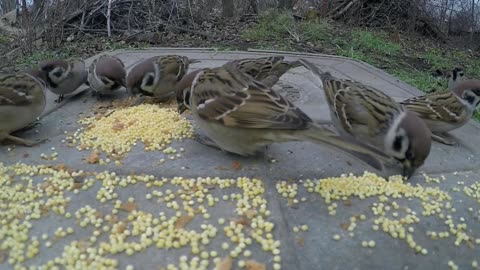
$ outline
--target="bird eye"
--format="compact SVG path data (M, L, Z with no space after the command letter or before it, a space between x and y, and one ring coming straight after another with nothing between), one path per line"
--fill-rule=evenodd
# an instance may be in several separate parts
M59 78L63 75L63 71L60 70L55 72L54 71L53 75L58 78Z
M415 156L413 152L409 150L408 150L405 155L406 159L409 160L413 160Z
M148 76L147 79L146 83L144 84L147 86L152 86L154 83L154 79L156 79L152 76Z
M395 139L393 143L393 149L397 152L401 151L402 147L403 136L396 135Z

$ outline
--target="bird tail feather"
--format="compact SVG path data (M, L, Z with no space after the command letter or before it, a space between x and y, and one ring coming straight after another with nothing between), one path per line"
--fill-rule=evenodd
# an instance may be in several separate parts
M320 125L315 124L310 128L300 133L304 140L325 145L331 148L341 151L362 161L368 165L380 171L384 171L384 164L392 159L381 150L377 148L359 141L352 137L341 136L329 129Z

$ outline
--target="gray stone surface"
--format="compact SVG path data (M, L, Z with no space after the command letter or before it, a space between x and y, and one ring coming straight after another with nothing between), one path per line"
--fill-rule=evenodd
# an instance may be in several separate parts
M166 156L160 151L146 152L139 145L124 158L124 166L106 165L86 165L84 159L91 151L79 151L64 145L65 131L71 133L78 128L79 114L87 114L97 100L88 93L74 97L60 105L52 103L54 98L49 92L46 113L37 129L21 133L22 137L32 139L49 137L50 142L31 148L16 146L0 146L0 162L12 164L18 161L30 164L66 164L72 168L88 171L114 171L120 175L127 175L132 171L163 177L194 177L215 176L229 178L243 176L263 179L268 207L272 214L269 218L275 225L274 238L281 241L282 269L435 269L448 269L447 262L452 259L461 269L471 269L472 260L480 260L479 244L454 246L455 237L439 240L429 240L426 236L426 230L443 231L448 228L441 219L421 217L421 205L419 201L411 207L421 218L421 222L414 225L416 241L430 251L427 255L420 255L408 247L404 240L394 239L385 233L372 231L373 218L370 208L375 199L360 200L352 199L352 206L345 207L340 200L336 216L329 216L326 203L317 195L308 193L301 187L297 198L306 197L308 201L292 207L287 200L279 195L275 187L277 182L285 180L300 183L300 179L319 179L351 172L357 174L372 169L342 154L320 145L300 142L271 145L264 155L252 158L242 158L203 146L192 140L174 142L172 146L186 148L182 158L159 165L158 160ZM457 212L451 214L456 222L464 216L468 234L474 238L480 238L479 201L466 196L463 192L452 192L458 181L464 181L466 186L475 183L479 166L480 126L473 122L452 133L459 145L449 147L434 143L428 161L411 180L411 184L431 185L452 193L452 203ZM422 92L369 65L344 58L322 55L280 52L290 61L301 57L306 58L338 76L357 80L376 87L399 100ZM119 57L129 66L140 60L156 55L179 54L202 61L191 66L191 70L220 65L229 60L248 57L259 57L276 53L264 51L234 52L215 51L207 49L171 49L159 48L136 51L115 51L109 53ZM328 120L327 108L321 90L315 87L309 72L303 68L295 68L285 75L279 83L282 92L314 118ZM122 270L128 264L134 265L136 269L156 269L171 263L177 263L180 255L193 256L188 248L176 250L161 250L153 246L146 251L130 256L124 254L109 256L119 260ZM87 238L93 231L88 229L79 229L75 234L59 241L51 248L42 248L38 256L32 260L27 261L26 265L42 264L60 254L64 246L73 240ZM146 189L142 186L130 186L119 191L122 200L134 196L142 209L154 213L169 211L164 205L151 203L145 199ZM235 218L234 205L230 202L222 202L210 209L211 220L196 219L186 227L194 229L203 222L215 224L218 218ZM69 209L72 213L86 203L98 209L110 210L111 204L102 205L95 200L96 190L101 186L99 182L94 188L73 197ZM73 221L53 217L35 222L31 235L52 234L58 226L74 226ZM359 223L354 236L350 237L341 227L354 214L366 214L367 220ZM253 252L253 258L268 265L268 269L272 269L272 254L263 252L257 243L248 248ZM228 255L219 246L225 239L220 226L219 233L208 249L219 250L221 256ZM434 185L425 183L422 173L434 176L444 175L447 180ZM50 147L55 147L60 159L55 162L40 159L40 154L51 152ZM293 234L293 227L308 223L309 231ZM376 240L376 247L372 249L360 247L363 240ZM211 191L219 197L231 193L232 189ZM230 170L233 161L239 161L243 167L238 170ZM332 239L332 234L340 234L342 238L339 242ZM409 201L401 199L398 204L406 205ZM7 269L11 267L5 262L0 268ZM400 172L393 168L386 173ZM94 58L86 60L88 65ZM118 93L118 99L125 93ZM279 161L272 164L271 159Z

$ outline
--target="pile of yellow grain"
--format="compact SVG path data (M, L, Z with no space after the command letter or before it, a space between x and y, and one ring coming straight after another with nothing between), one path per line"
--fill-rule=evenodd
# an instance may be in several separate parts
M85 126L78 130L71 136L67 137L68 144L77 145L77 149L81 150L90 149L103 151L109 154L122 155L130 151L139 142L144 143L146 151L166 149L173 140L181 140L185 138L189 138L193 136L193 129L189 121L177 113L176 109L170 108L162 108L157 105L151 104L145 104L137 106L115 109L103 116L99 117L91 117L82 119L78 122Z

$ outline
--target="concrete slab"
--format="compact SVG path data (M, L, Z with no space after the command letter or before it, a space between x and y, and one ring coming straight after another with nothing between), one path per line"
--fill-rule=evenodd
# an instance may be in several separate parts
M429 253L425 255L412 249L405 240L396 239L381 230L375 231L371 228L379 217L372 212L373 203L380 203L379 195L362 201L353 195L337 201L338 207L336 215L329 215L329 204L314 190L303 187L306 179L321 179L351 172L357 175L372 169L352 159L322 146L303 142L272 145L263 155L249 159L223 153L199 144L192 140L171 143L173 148L185 148L182 158L159 165L158 161L167 156L159 151L145 152L139 144L123 160L123 165L89 165L83 160L91 151L79 151L62 143L66 136L64 132L72 133L79 128L78 119L90 113L96 101L89 93L73 97L67 103L53 104L54 97L48 93L48 106L39 126L22 134L26 139L50 138L49 142L33 148L17 146L0 146L0 162L9 165L19 162L32 165L47 164L64 164L73 169L99 173L106 170L126 178L132 172L152 175L156 178L181 176L185 178L210 177L230 178L247 177L260 179L261 186L252 189L259 191L257 200L263 200L270 215L260 215L261 205L251 206L255 213L275 225L270 237L280 242L281 263L277 264L274 252L262 250L262 245L255 240L247 246L253 256L234 258L234 269L238 269L239 260L253 259L267 265L267 269L305 269L420 269L447 268L450 260L462 269L471 267L473 259L480 262L480 232L478 188L467 195L464 191L477 183L480 137L472 135L480 132L480 126L473 121L452 134L460 143L453 147L435 144L426 163L412 179L410 183L444 191L451 196L451 207L442 209L443 219L437 215L422 217L425 205L420 198L390 198L385 204L391 204L394 200L400 205L399 218L408 214L404 211L407 207L416 212L420 220L409 225L415 240ZM300 53L259 51L237 52L216 51L209 49L183 49L153 48L148 50L107 52L120 58L130 67L138 61L155 55L178 54L202 61L192 65L191 70L220 65L229 60L283 53L290 61L302 57L322 66L336 75L370 84L399 99L422 93L384 72L369 65L341 57ZM40 254L34 258L26 260L24 266L40 266L57 257L75 240L89 240L96 229L92 226L80 227L78 221L54 213L33 222L29 235L40 237ZM204 184L209 187L206 193L219 200L214 206L208 207L209 219L199 213L185 228L200 233L203 229L200 224L209 224L219 229L208 244L201 244L200 251L216 251L219 257L226 257L237 245L226 237L224 230L230 220L240 219L235 211L240 200L236 197L223 200L223 196L229 196L233 193L248 194L252 187L238 186L223 188L216 184ZM309 72L303 68L296 68L287 73L276 87L285 95L315 119L329 119L322 91L315 87ZM113 255L106 253L102 256L118 260L118 265L110 269L123 269L130 264L137 269L199 269L199 267L183 268L166 268L170 263L178 266L182 254L190 259L197 256L189 244L179 249L156 248L154 244L130 256L123 252ZM123 188L111 187L123 203L130 197L135 198L139 210L158 216L158 212L164 212L167 220L175 216L175 211L165 203L145 198L154 192L143 183L136 183ZM102 203L95 198L103 183L97 180L92 187L77 194L67 190L62 196L71 198L66 210L74 215L77 210L87 205L104 215L112 212L113 206L111 202ZM457 231L440 240L431 240L427 232L450 231L445 222L449 214L456 225L464 223L467 229L462 229L470 239L455 245ZM45 247L46 240L41 240L40 236L45 233L51 237L59 226L75 228L73 234L52 241L52 247ZM298 185L298 194L288 200L276 186L281 181ZM179 196L182 187L168 180L164 185L154 189L165 193L168 188ZM364 214L366 221L358 221L352 237L346 225L351 217ZM101 233L91 245L91 253L109 240L109 233ZM42 153L50 153L53 146L59 154L59 161L47 161L39 158ZM0 252L0 269L14 269L8 262L11 254ZM422 173L434 176L444 175L444 181L426 183ZM375 248L363 248L361 242L375 240ZM47 175L34 178L34 184L48 180ZM308 226L308 230L294 233L294 227ZM248 237L254 229L249 224L244 232ZM0 179L13 172L8 171L3 174L0 166ZM218 224L218 218L227 219L226 225ZM90 264L81 269L101 269ZM209 258L209 266L204 269L213 269L213 259ZM220 247L224 241L230 244L225 250ZM127 213L118 213L120 219L126 219ZM340 236L339 242L332 238L336 233ZM118 93L116 98L123 98L126 93ZM5 237L0 234L0 243L5 243ZM231 164L241 164L241 168L233 168ZM9 201L2 201L4 210ZM2 182L4 187L12 182ZM137 241L133 236L127 241ZM177 197L179 205L183 201ZM92 58L85 61L91 64Z

